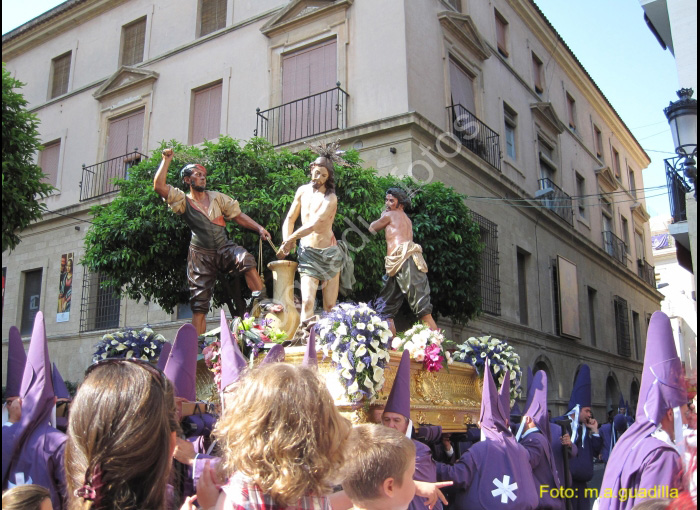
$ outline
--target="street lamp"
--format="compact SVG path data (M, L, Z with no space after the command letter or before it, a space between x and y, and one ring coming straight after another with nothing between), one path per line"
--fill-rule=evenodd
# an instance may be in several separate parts
M684 88L676 92L680 100L670 103L664 111L670 126L678 160L683 166L683 171L685 175L692 184L695 192L695 198L697 199L696 181L697 177L697 171L695 159L697 154L697 100L692 98L693 88Z

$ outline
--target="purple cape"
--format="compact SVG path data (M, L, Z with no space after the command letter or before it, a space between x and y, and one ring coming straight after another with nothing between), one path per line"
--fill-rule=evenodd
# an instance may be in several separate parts
M4 427L2 435L3 449L3 490L15 485L33 483L41 485L50 490L53 509L62 509L65 496L65 475L63 467L63 457L67 436L50 426L49 422L54 404L54 393L43 314L38 312L35 319L33 331L19 395L22 399L22 416L20 421L9 427Z
M651 496L640 493L658 487L668 490L680 487L680 478L682 471L681 459L674 447L653 436L667 410L687 404L687 397L682 378L682 366L676 350L669 318L664 313L656 311L652 316L648 330L644 365L635 421L617 442L608 462L601 487L600 510L627 510Z
M454 508L476 510L491 510L495 508L506 508L510 510L529 510L537 508L539 502L527 451L516 442L507 425L507 419L510 408L507 398L509 393L510 374L506 373L503 386L499 395L487 364L484 370L484 379L480 420L485 439L473 445L467 452L463 454L454 466L439 463L437 473L439 480L452 480L457 491Z
M8 352L7 361L7 380L5 392L6 397L14 397L19 396L20 389L26 361L26 355L19 330L15 326L11 326L9 332Z

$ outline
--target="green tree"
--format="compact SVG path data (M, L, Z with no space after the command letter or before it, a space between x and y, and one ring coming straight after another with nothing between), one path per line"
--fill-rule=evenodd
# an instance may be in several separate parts
M20 241L19 233L34 221L39 220L46 209L44 204L40 204L37 199L49 195L54 188L44 180L46 176L33 160L34 154L42 148L37 128L39 123L37 117L26 110L27 102L21 93L15 90L25 85L12 77L3 62L2 67L2 239L2 251L14 249Z
M120 192L112 203L93 208L94 222L86 237L86 251L82 263L107 278L104 282L135 300L143 298L157 303L170 313L177 304L188 302L186 263L190 232L182 219L172 213L152 189L153 177L161 159L160 152L168 145L176 150L167 180L171 186L182 187L178 169L188 162L200 162L208 168L207 188L225 193L239 200L242 210L270 231L277 246L281 243L281 226L298 187L308 181L308 165L317 156L308 150L295 154L284 150L278 153L264 139L254 138L245 145L223 136L218 143L205 143L202 148L183 146L174 141L162 144L149 159L130 169L128 180L119 180ZM408 179L399 184L417 190L413 218L416 242L423 244L429 265L434 314L444 315L463 323L475 315L479 308L478 275L481 246L478 226L473 222L461 196L440 183L421 185ZM348 242L354 262L357 281L351 296L343 298L364 301L372 300L381 289L386 247L383 234L371 235L366 227L382 213L386 188L400 182L394 177L377 175L374 169L361 167L357 152L350 151L344 155L350 166L336 166L336 190L339 205L334 225L336 238ZM257 256L259 236L229 221L227 227L230 237ZM219 306L226 302L226 288L219 282L214 290L214 305ZM266 263L276 258L270 245L263 244L263 259ZM269 274L266 281L271 290Z

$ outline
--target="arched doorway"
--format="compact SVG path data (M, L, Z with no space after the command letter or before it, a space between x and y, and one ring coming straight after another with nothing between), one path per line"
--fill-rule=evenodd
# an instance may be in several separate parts
M617 411L617 406L619 402L620 390L617 382L615 378L612 374L609 374L606 381L606 416L598 420L601 424L609 421L610 413L614 415Z

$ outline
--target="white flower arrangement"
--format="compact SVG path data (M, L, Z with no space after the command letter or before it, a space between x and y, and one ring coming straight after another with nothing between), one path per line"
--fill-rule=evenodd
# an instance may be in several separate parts
M150 327L146 326L138 332L128 328L104 335L99 343L95 345L95 351L93 354L93 362L108 358L120 357L127 359L134 357L146 361L155 362L159 358L163 343L167 340L160 334L156 334Z
M453 363L452 355L445 348L451 341L445 339L444 334L440 331L432 330L422 322L416 324L402 335L394 338L392 342L392 348L401 351L408 350L410 354L410 358L415 361L423 363L426 371L438 372L443 366L443 360L446 360L448 365Z
M366 399L370 402L375 399L385 383L384 370L390 358L389 345L391 334L388 323L365 303L354 304L341 303L328 312L316 325L320 347L326 357L330 355L333 365L337 368L339 379L349 400L354 401Z
M471 337L458 346L458 350L455 354L455 360L465 362L474 366L479 376L483 378L486 358L490 361L491 372L499 388L503 381L506 371L510 371L510 385L511 400L514 401L521 393L520 385L522 377L522 372L520 366L520 358L511 345L489 335L479 337Z

